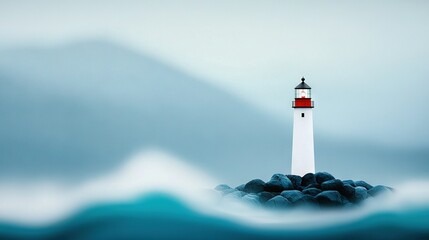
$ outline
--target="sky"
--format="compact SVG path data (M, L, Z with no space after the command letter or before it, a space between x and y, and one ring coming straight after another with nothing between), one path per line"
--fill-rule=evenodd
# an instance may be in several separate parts
M303 75L312 88L315 104L314 122L316 133L327 134L338 138L357 139L392 146L429 147L429 131L426 125L429 121L426 105L429 101L427 92L429 73L429 14L429 1L298 1L80 1L0 1L0 48L5 49L24 46L54 46L91 39L104 39L116 42L144 54L148 54L226 90L238 96L278 119L292 119L291 103L293 96L293 89Z

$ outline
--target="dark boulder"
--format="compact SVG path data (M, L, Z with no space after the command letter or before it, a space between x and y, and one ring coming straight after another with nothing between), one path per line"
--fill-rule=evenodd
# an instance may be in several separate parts
M346 197L342 195L342 206L347 205L349 205L351 203Z
M304 189L313 188L321 189L321 186L319 184L315 183L314 184L310 184L305 187Z
M230 188L232 189L227 189L223 191L221 191L222 195L225 196L233 192L241 192L235 189Z
M302 190L301 184L302 182L302 178L300 176L296 175L286 175L287 179L288 177L289 179L292 183L294 187L294 189L298 190Z
M223 191L221 192L231 189L231 187L225 184L221 184L217 186L216 185L215 190L219 191Z
M245 195L245 193L237 190L235 189L231 189L231 191L227 193L225 193L224 198L225 199L241 199L241 197Z
M258 206L260 205L260 201L259 196L253 193L249 193L251 194L244 195L242 198L243 201L249 204L253 205Z
M319 194L320 192L321 194L321 190L317 188L307 188L303 190L302 193L308 195L313 196L313 197Z
M341 188L340 193L344 196L349 200L350 200L354 199L355 195L355 188L352 186L348 184L343 184L345 185Z
M285 197L291 204L295 206L299 205L301 206L306 205L310 206L311 205L318 205L318 203L313 196L303 194L303 193L297 190L286 190L281 193L281 196Z
M309 185L313 184L317 184L315 177L316 176L312 173L309 173L305 174L302 178L301 186L303 187L307 187Z
M341 194L337 191L333 190L330 190L319 193L315 198L320 205L323 206L341 206L343 203L343 198Z
M265 182L259 179L255 179L250 181L244 186L244 191L248 193L258 193L264 191L265 186Z
M292 183L285 175L281 174L274 174L271 179L270 181L265 184L265 190L271 192L281 192L284 190L291 190L294 188Z
M373 188L373 186L369 184L364 181L355 181L355 185L358 187L359 185L359 187L363 187L367 189L367 190L371 190L369 189Z
M317 206L319 205L317 199L316 201L315 197L308 195L303 195L303 196L296 200L293 204L297 206Z
M241 191L244 191L245 184L242 184L238 186L234 189Z
M286 208L291 206L291 203L285 198L280 195L277 195L266 202L265 205L272 208Z
M282 196L288 200L288 201L292 203L296 202L301 198L305 196L303 193L298 190L286 190L282 192L281 191L281 196Z
M265 192L262 192L258 193L259 198L262 203L263 203L276 196L276 194L269 192L263 191Z
M342 181L338 179L334 179L332 180L328 180L321 183L321 189L324 191L328 190L332 190L341 191L344 185Z
M345 208L350 208L348 209L353 208L357 206L351 202L346 202L348 203L344 203L342 207Z
M319 172L315 174L315 178L317 183L320 184L321 184L326 181L333 180L335 179L332 175L326 172Z
M221 196L225 196L238 190L232 188L229 186L225 184L221 184L217 186L216 185L215 189Z
M388 187L380 185L378 185L374 187L367 191L368 194L373 197L380 195L380 194L389 193L391 192L391 188L390 190Z
M364 200L369 197L368 196L367 189L365 187L361 187L359 186L355 188L355 195L353 199L353 201L358 203Z
M353 180L343 180L343 184L345 185L348 184L353 187L357 187L356 186Z

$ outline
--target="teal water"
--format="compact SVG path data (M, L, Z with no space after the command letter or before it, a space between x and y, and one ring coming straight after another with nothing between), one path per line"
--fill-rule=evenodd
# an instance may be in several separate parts
M65 219L53 223L37 226L33 226L4 222L0 224L0 239L191 239L328 239L429 239L429 205L423 205L399 211L374 211L349 221L338 221L328 224L315 227L304 221L301 226L260 224L251 224L237 220L226 215L215 215L195 210L191 205L171 195L159 193L152 193L136 200L117 203L110 203L92 205ZM321 214L316 211L312 214Z

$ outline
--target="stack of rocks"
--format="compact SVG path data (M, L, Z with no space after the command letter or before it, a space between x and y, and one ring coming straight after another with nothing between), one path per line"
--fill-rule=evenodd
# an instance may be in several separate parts
M297 206L336 207L352 206L361 203L366 199L384 193L391 192L392 188L380 185L374 187L364 181L343 180L337 179L329 173L323 172L319 172L315 174L309 173L302 177L295 175L274 174L268 182L258 179L252 180L245 184L232 188L224 184L218 185L215 189L220 192L224 198L237 198L249 203L256 205L261 205L274 208L285 208Z

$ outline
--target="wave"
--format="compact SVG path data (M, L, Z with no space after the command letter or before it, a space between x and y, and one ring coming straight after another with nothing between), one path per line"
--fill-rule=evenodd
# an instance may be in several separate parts
M216 180L187 164L182 160L165 152L157 150L149 150L133 156L121 167L117 171L101 176L95 177L89 181L73 186L56 182L45 182L18 184L13 182L0 184L0 220L4 220L24 224L42 225L57 221L71 214L88 205L97 203L121 201L131 199L153 191L162 191L189 201L205 201L205 195L197 192L203 189L212 189L216 184Z
M428 221L429 207L409 210L400 213L384 212L376 212L351 222L332 224L323 227L315 228L310 225L304 228L290 227L283 228L251 225L236 221L225 216L221 217L195 211L192 207L175 197L162 193L151 193L137 200L113 204L100 204L90 207L67 219L48 226L27 226L7 224L0 224L0 239L7 239L192 239L278 239L283 238L316 239L342 239L346 238L355 239L423 239L429 235Z
M218 181L171 155L160 151L149 151L135 156L116 172L95 178L88 182L72 187L51 183L36 183L24 185L9 183L0 185L0 239L173 239L283 239L287 237L303 239L341 239L346 237L353 239L382 239L429 238L429 181L413 181L397 186L393 194L368 201L360 207L346 210L329 210L301 209L282 211L272 211L235 201L222 199L212 189Z

